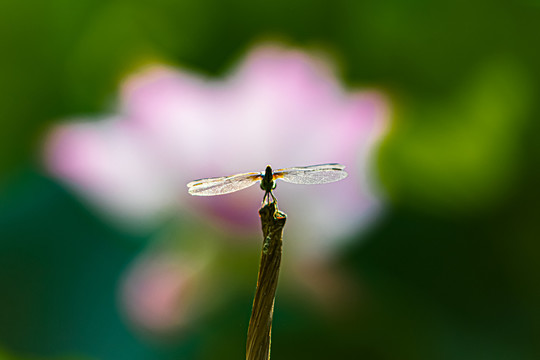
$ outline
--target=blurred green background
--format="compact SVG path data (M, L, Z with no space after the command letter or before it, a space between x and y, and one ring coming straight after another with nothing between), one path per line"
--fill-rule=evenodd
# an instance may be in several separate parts
M392 111L392 126L377 155L377 174L389 208L374 226L343 253L339 265L362 280L368 292L345 318L322 316L298 299L278 296L273 330L272 357L276 359L540 359L540 173L538 169L540 154L540 46L540 3L536 1L460 1L448 3L421 1L282 1L207 0L101 1L91 0L0 1L0 355L2 359L23 359L43 356L105 359L202 359L243 357L252 293L239 294L226 310L174 341L149 340L130 330L118 310L117 285L123 270L144 248L152 234L128 234L98 219L71 193L43 173L40 157L44 132L54 122L80 114L102 114L112 109L121 79L140 64L154 59L214 76L222 75L248 47L260 40L279 39L298 47L323 49L339 63L342 79L348 86L374 87L386 91Z

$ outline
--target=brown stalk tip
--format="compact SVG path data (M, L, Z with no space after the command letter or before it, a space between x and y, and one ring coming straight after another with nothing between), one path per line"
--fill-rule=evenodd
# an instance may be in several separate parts
M259 211L263 233L263 243L256 291L254 299L252 312L249 325L246 349L246 360L268 360L270 357L270 344L274 302L278 280L281 261L283 228L286 221L286 214L277 209L277 203L274 201L263 206Z

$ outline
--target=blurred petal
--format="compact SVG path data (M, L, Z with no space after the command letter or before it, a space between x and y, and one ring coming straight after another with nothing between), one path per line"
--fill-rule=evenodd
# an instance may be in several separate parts
M121 221L130 220L134 225L138 222L151 223L159 213L174 204L170 195L174 185L145 145L134 132L119 119L109 119L101 122L83 122L60 126L51 134L47 151L47 161L50 171L84 194L91 202L102 208L110 215Z
M163 334L178 330L188 325L200 315L201 306L197 306L201 300L201 289L205 287L199 284L203 268L201 263L191 260L161 254L157 256L143 256L132 266L125 279L121 293L121 299L128 316L140 330L152 333Z

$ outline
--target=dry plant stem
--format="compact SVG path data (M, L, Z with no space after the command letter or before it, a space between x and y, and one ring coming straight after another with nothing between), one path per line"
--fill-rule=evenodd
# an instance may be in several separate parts
M270 349L271 329L273 314L274 301L278 280L282 250L282 239L283 229L287 215L277 210L277 203L274 201L263 206L259 211L262 225L263 235L263 244L256 291L248 331L246 351L246 360L266 360L270 358Z

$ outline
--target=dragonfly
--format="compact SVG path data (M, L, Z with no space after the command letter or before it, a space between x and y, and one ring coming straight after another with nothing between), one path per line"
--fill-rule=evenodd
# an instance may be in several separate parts
M276 201L276 199L272 192L276 187L276 180L280 179L286 182L297 184L321 184L334 182L344 179L348 174L344 170L345 166L335 163L326 164L298 167L293 167L273 170L269 164L263 172L252 172L223 177L218 177L202 179L193 181L187 184L188 191L191 195L202 196L212 196L226 194L238 191L249 187L260 181L260 187L265 193L263 199L263 203L271 200Z

